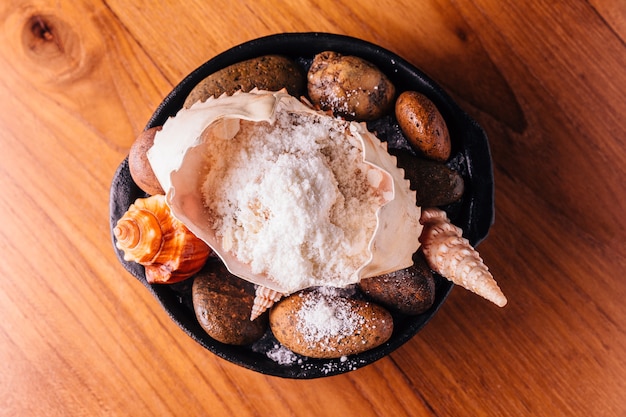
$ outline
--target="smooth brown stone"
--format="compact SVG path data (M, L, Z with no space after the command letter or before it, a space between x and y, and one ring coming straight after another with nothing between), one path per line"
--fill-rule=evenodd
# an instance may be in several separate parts
M316 290L306 290L286 297L273 306L270 312L270 327L277 340L287 348L302 355L315 358L337 358L366 351L382 344L389 339L393 330L393 318L387 310L376 304L362 300L326 294ZM314 327L309 324L312 320L316 322ZM346 334L346 327L351 330Z
M447 126L441 114L433 102L424 95L414 91L405 91L396 99L395 110L396 118L400 127L410 144L427 158L439 161L445 161L449 158L451 151L451 142Z
M440 162L433 161L412 155L409 152L401 150L390 150L390 152L398 158L397 165L405 170L405 178L409 180L411 184L411 189L415 190L417 195L416 200L417 205L423 207L433 207L446 205L458 201L463 195L465 188L464 180L461 174Z
M218 97L225 93L230 95L239 90L247 92L255 88L262 90L277 91L285 88L292 96L299 97L306 92L306 76L301 68L291 59L277 55L267 55L237 63L211 74L194 87L185 101L184 107L188 108L197 101L206 101L210 96Z
M375 277L362 279L358 285L363 293L372 300L395 312L410 315L416 315L422 313L432 306L435 298L435 288L434 277L420 251L413 256L414 265L404 269Z
M223 343L235 345L244 345L252 343L262 337L267 327L267 314L262 315L253 321L249 319L255 295L254 285L231 274L221 262L211 261L194 279L192 290L192 296L195 314L202 328L213 338Z
M150 195L160 194L164 194L162 187L155 175L147 158L147 151L152 147L156 133L161 130L162 126L157 126L143 131L140 133L131 146L128 157L129 170L134 182L145 192Z

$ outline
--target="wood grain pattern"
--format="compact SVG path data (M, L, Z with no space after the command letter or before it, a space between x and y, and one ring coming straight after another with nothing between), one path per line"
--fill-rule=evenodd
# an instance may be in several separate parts
M626 414L626 288L623 277L626 266L626 185L626 6L621 1L601 0L555 2L496 0L361 1L300 0L286 5L271 0L162 2L17 0L0 4L0 276L0 415L93 416L250 415L475 416L618 416ZM398 53L439 81L486 130L492 147L496 179L496 223L479 250L510 300L501 310L457 287L427 328L392 355L357 371L323 380L291 381L256 374L215 357L184 335L149 294L116 262L108 229L108 191L114 171L160 101L181 78L214 55L247 40L276 32L324 31L360 37Z

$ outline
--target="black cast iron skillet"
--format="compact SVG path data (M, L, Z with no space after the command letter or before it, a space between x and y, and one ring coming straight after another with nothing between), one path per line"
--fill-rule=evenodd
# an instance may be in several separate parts
M482 128L473 120L429 77L397 55L372 43L346 36L323 33L284 33L256 39L234 47L209 60L183 79L161 103L147 124L147 128L161 125L182 107L186 97L196 84L210 74L237 62L268 54L279 54L292 57L306 70L314 55L323 51L333 51L348 55L356 55L373 63L389 77L398 91L413 90L423 93L435 103L447 123L453 144L452 155L448 164L461 173L465 181L465 193L460 201L444 208L452 221L464 230L464 236L475 246L486 237L494 219L494 190L492 164L488 140ZM264 374L288 378L307 379L341 374L367 365L391 353L414 336L436 313L454 285L440 277L436 276L436 298L433 306L426 312L417 316L394 316L394 331L389 341L374 349L342 359L316 359L301 357L291 364L283 365L266 355L279 344L269 330L261 340L250 346L234 346L222 344L208 336L197 322L191 301L191 279L173 285L153 285L146 282L143 267L133 262L124 261L122 252L116 249L119 262L156 297L172 320L188 335L214 354L233 363ZM110 192L110 231L135 199L146 196L133 181L129 173L128 160L124 159L114 175ZM386 140L391 148L404 148L408 146L399 131L392 115L370 123L371 130L376 131L381 140Z

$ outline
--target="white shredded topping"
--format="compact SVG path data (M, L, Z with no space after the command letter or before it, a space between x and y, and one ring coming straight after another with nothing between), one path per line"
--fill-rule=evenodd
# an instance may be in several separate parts
M369 258L367 248L376 226L376 212L384 203L384 197L377 188L382 177L378 169L364 162L360 142L350 134L348 122L325 115L279 112L273 124L242 121L238 133L230 139L211 138L214 149L207 164L210 169L203 186L203 197L223 248L232 252L240 261L250 264L253 273L267 275L286 289L295 291L302 288L327 285L342 287L357 281L356 272Z

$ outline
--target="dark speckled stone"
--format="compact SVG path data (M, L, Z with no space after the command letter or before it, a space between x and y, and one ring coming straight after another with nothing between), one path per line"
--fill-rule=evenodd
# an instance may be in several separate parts
M261 338L265 332L268 324L266 312L251 322L250 316L255 296L254 285L231 274L222 263L216 260L207 264L204 269L195 276L192 291L193 306L197 318L201 326L211 337L225 344L238 345L250 344Z
M390 150L398 159L398 166L405 170L405 178L409 180L411 184L411 188L417 192L417 205L423 207L434 207L447 205L459 201L463 195L465 187L463 178L457 171L453 170L443 163L424 159L420 157L414 156L405 151L399 150Z

